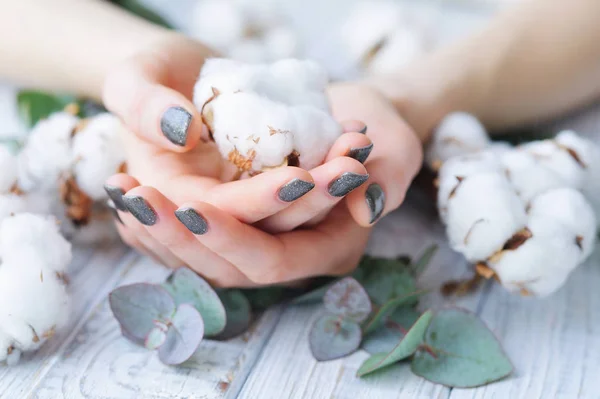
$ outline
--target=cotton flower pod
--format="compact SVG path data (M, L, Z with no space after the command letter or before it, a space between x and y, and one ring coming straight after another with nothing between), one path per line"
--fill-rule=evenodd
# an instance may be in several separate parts
M563 224L565 229L571 233L571 241L574 241L579 248L580 252L578 259L580 263L587 259L592 252L596 241L597 227L596 216L592 207L583 195L579 191L569 188L560 188L549 191L534 198L530 205L528 212L529 216L533 218L545 218L552 219Z
M190 32L193 37L220 51L226 51L244 38L247 22L241 9L232 2L225 0L203 0L197 2L192 14L193 24Z
M564 180L553 171L542 165L535 156L528 152L516 149L511 151L506 152L500 156L500 161L511 183L519 196L526 205L536 196L549 190L565 186Z
M491 153L497 157L499 158L503 155L514 150L514 146L508 142L502 141L493 141L486 147L486 151Z
M323 69L311 61L283 60L270 65L249 65L227 60L214 59L208 60L195 87L194 101L210 131L222 155L240 169L252 174L283 165L291 165L310 169L322 163L329 149L341 133L341 127L330 115L324 90L327 79Z
M262 36L263 45L267 60L272 62L278 60L291 58L298 55L299 51L299 40L295 32L289 28L284 26L280 26L265 31Z
M476 262L487 258L502 248L506 242L518 231L526 226L527 218L525 209L504 175L497 173L482 173L470 176L462 180L451 194L447 206L447 227L446 231L452 248L461 253L470 261Z
M18 183L18 187L25 192L36 190L55 190L62 174L69 169L71 162L71 137L79 121L78 118L67 112L59 112L52 115L48 118L37 123L29 135L26 145L19 154Z
M473 115L462 112L456 112L448 115L443 119L434 131L425 153L425 160L427 165L433 170L438 170L441 165L449 159L455 156L478 152L483 150L491 144L486 131L482 124Z
M415 29L406 26L397 28L387 36L385 43L369 61L367 67L370 74L383 74L396 72L401 68L423 55L426 51L426 46L422 35Z
M528 219L527 229L521 232L519 237L506 244L506 248L488 259L487 264L494 272L504 287L510 291L526 295L545 296L551 294L563 285L570 272L576 268L581 258L581 251L573 236L573 232L557 219L549 218L545 215L533 215Z
M0 146L0 193L4 193L8 192L12 189L16 182L17 178L17 171L18 165L17 158L13 155L9 149L1 145Z
M254 64L266 62L268 59L267 51L262 41L256 38L246 38L234 44L227 53L230 58L242 62Z
M104 113L86 120L85 126L73 136L72 149L72 173L79 188L92 199L96 201L102 200L107 198L103 185L109 177L119 172L125 162L125 154L121 138L124 128L121 122L114 114Z

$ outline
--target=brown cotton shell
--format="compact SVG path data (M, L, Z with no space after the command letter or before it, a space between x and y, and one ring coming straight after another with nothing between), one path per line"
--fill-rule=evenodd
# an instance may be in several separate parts
M81 190L72 176L71 177L65 178L60 185L60 194L62 202L66 205L66 214L73 223L78 226L87 225L92 211L93 202L90 197Z

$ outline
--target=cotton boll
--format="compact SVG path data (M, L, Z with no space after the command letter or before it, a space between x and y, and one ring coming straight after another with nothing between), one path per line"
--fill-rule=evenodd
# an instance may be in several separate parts
M9 149L4 147L5 146L0 145L0 193L5 193L11 190L11 188L15 185L17 178L17 171L18 165L17 158L13 155Z
M69 169L71 161L71 136L78 123L78 118L67 112L60 112L51 115L48 119L40 121L32 130L25 146L18 156L19 171L18 176L18 187L25 192L36 190L54 190L58 185L59 177Z
M265 52L267 56L265 57L270 61L274 61L293 57L297 55L299 51L299 41L297 36L293 30L284 26L280 26L275 28L267 30L263 35L262 39Z
M552 189L563 187L566 185L564 180L552 170L547 168L539 162L539 160L528 152L520 150L512 150L501 155L500 160L507 175L511 183L521 199L526 205L537 195Z
M268 58L266 49L261 41L253 38L244 39L234 44L228 52L228 56L233 59L249 63L258 63L265 62Z
M73 173L77 184L81 190L94 200L106 199L107 195L103 187L106 180L111 176L117 173L126 160L121 136L124 128L118 118L110 113L103 113L90 119L83 129L74 136L72 145Z
M493 154L497 157L499 158L505 154L512 151L514 149L513 145L507 142L503 141L493 141L486 147L486 151L487 151Z
M576 268L581 257L581 251L573 238L573 233L558 220L549 218L545 215L531 215L527 225L531 236L514 249L505 250L489 259L486 264L493 269L503 285L510 291L539 296L546 296L560 288L571 271Z
M528 212L531 218L547 218L562 223L566 229L571 233L571 241L574 241L580 249L579 263L583 262L592 253L596 240L597 229L596 218L594 211L589 203L579 191L569 188L558 188L560 189L551 190L534 198L531 204Z
M425 44L422 36L417 30L407 27L401 27L390 33L380 50L371 58L367 68L370 74L383 74L396 72L401 68L423 55L426 51Z
M456 112L448 115L442 120L433 133L431 141L426 149L425 160L428 166L433 170L437 170L445 162L449 159L455 156L478 152L483 150L491 144L484 127L473 115L462 112Z
M522 144L519 148L533 156L540 166L545 168L557 175L563 183L564 186L579 188L583 186L586 179L586 170L570 152L566 148L561 146L555 140L543 140Z
M281 8L281 2L277 0L262 0L258 1L254 0L233 0L232 2L235 7L242 12L248 24L256 29L265 29L281 23L283 15Z
M481 173L463 179L449 198L447 206L447 234L452 248L461 253L470 261L478 261L486 259L502 248L508 239L525 226L527 219L524 207L507 180L503 175L496 173Z
M243 38L245 34L245 30L247 23L240 9L230 1L222 0L203 0L198 2L193 11L193 24L191 30L191 35L195 38L211 47L221 51L225 51Z
M78 226L67 220L61 223L61 233L75 245L84 245L84 246L113 243L119 239L118 233L115 227L114 219L111 213L110 209L97 203L94 205L89 222L85 225Z

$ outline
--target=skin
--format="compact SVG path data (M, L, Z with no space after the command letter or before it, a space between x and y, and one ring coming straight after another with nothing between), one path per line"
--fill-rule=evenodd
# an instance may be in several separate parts
M207 135L190 100L193 85L204 59L213 53L199 43L141 21L105 3L89 0L23 0L6 4L0 17L0 75L34 87L69 91L103 100L108 109L121 117L131 132L125 137L130 175L114 175L107 183L146 200L158 215L158 223L145 227L129 213L119 212L124 224L117 224L124 241L170 266L186 264L220 286L246 286L290 282L317 275L344 275L356 266L370 233L370 217L364 193L372 182L379 183L386 195L384 214L399 206L422 161L421 141L426 141L432 129L446 113L456 110L472 112L491 128L504 128L533 121L587 102L600 92L600 46L600 25L596 23L600 3L595 0L573 0L567 8L561 0L528 0L498 16L487 28L448 48L444 48L389 76L375 76L364 82L331 85L329 92L334 117L343 123L345 134L333 145L325 164L310 171L287 167L246 180L228 183L231 172L212 145L199 140ZM174 146L160 131L161 114L170 106L181 106L193 115L186 146ZM369 173L370 179L343 199L328 196L326 188L331 180L345 172ZM173 216L178 207L192 207L208 221L208 233L195 236ZM279 188L294 178L316 183L313 191L288 204L276 198ZM364 165L345 156L349 149L371 144L375 147ZM368 125L367 136L357 133ZM95 50L80 54L83 47Z

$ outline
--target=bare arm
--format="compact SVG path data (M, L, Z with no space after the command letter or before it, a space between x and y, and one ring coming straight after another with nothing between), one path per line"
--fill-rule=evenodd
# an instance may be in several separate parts
M596 0L529 0L502 13L484 30L452 46L442 49L393 76L376 77L370 82L392 99L400 111L425 141L434 125L448 112L460 110L475 113L490 129L502 129L554 116L591 100L600 93L600 25L597 18L600 13L600 2Z

